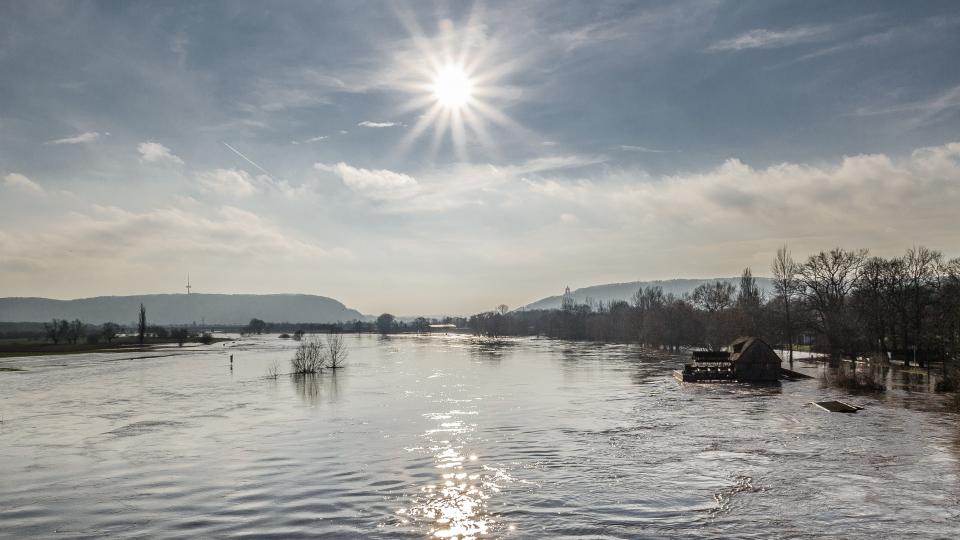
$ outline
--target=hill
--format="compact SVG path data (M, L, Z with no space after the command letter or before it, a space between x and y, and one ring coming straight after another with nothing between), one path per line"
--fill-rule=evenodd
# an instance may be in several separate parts
M209 324L232 324L245 323L254 317L273 322L331 323L340 321L365 320L365 316L336 300L321 296L297 294L275 294L261 295L239 294L154 294L156 295L107 296L68 300L10 297L0 299L0 322L25 322L48 321L53 318L79 319L87 323L100 324L107 322L127 323L135 320L141 303L146 307L149 324L178 324L205 321Z
M597 285L577 289L571 292L575 302L581 304L592 302L601 302L608 303L615 300L630 301L633 296L640 288L650 286L660 286L665 294L671 294L678 296L690 293L699 285L716 281L726 282L739 286L740 277L728 278L696 279L678 279L647 281L636 281L632 282ZM563 295L557 295L538 300L523 307L522 309L560 309ZM769 295L772 287L770 278L756 277L757 286L765 294Z

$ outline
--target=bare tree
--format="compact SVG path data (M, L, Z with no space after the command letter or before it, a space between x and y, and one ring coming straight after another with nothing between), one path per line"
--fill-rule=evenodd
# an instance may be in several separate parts
M108 322L102 325L101 330L101 334L104 339L109 343L115 338L119 332L119 327L116 323Z
M934 284L939 270L942 266L943 260L940 252L921 246L909 249L903 258L905 269L907 274L909 290L909 320L913 341L911 348L916 360L918 352L921 352L919 359L921 367L925 364L924 357L921 350L925 344L925 328L923 324L925 312L933 305L932 293Z
M141 303L140 305L138 319L138 340L140 345L144 344L147 326L146 317L146 311L144 305Z
M346 345L343 340L342 334L341 333L328 334L326 341L326 367L335 370L343 367L349 352Z
M69 324L66 320L56 319L52 319L51 323L44 323L44 331L47 338L51 340L54 344L58 344L63 339L68 339L69 331Z
M733 305L735 289L733 285L726 282L717 281L711 284L706 283L699 286L693 291L692 299L694 303L706 312L706 333L707 343L713 350L718 350L734 336L729 323L729 308Z
M84 334L85 325L78 318L70 322L66 334L67 341L72 344L76 344Z
M292 373L299 375L320 373L325 363L325 348L318 336L312 335L299 342L294 357L291 361Z
M822 252L810 256L805 264L801 266L799 274L803 289L803 293L815 313L819 330L825 336L832 359L838 358L850 334L847 330L850 322L846 315L848 296L856 283L859 272L867 256L867 250L850 251L839 248L835 248L829 252Z
M783 304L784 316L784 333L787 340L790 367L793 368L793 356L794 328L791 310L796 296L802 288L798 279L799 269L786 245L777 250L776 257L772 265L773 283L774 292Z

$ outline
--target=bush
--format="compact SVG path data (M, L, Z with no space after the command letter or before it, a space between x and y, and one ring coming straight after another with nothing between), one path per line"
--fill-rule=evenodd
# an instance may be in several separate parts
M316 336L311 336L300 341L298 345L291 363L292 372L295 374L311 374L320 373L326 361L326 351L323 342Z
M204 344L211 344L213 341L213 337L211 333L205 332L201 337L200 341Z
M279 365L275 360L267 369L267 373L266 378L271 379L277 379L279 374Z
M91 333L86 336L86 342L89 344L98 344L100 340L100 336L101 337L99 333Z
M341 334L328 334L326 341L326 367L333 369L338 369L343 367L349 351L348 351Z
M290 334L286 333L283 333L279 335L279 338L284 339L288 339L291 337Z
M886 385L883 379L882 372L872 369L868 371L857 371L855 366L848 369L844 367L840 367L832 376L824 374L821 379L825 383L835 387L842 388L854 392L885 392Z

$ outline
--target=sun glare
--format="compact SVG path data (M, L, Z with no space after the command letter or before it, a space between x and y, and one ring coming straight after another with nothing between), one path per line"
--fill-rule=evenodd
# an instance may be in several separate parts
M449 109L457 109L461 108L467 104L471 97L472 89L472 84L469 78L461 66L451 64L443 67L437 74L434 80L434 94L438 102L445 107Z
M508 50L507 45L482 22L480 8L475 6L467 21L459 26L446 18L438 22L438 34L426 35L411 14L401 10L400 16L411 35L413 47L397 52L396 86L410 96L400 109L400 113L419 112L418 117L398 145L397 154L408 152L414 142L422 137L428 140L430 159L449 142L458 159L468 161L467 147L486 152L496 152L504 131L522 133L523 129L500 108L502 99L519 94L506 83L511 75L520 71L525 64L524 55Z

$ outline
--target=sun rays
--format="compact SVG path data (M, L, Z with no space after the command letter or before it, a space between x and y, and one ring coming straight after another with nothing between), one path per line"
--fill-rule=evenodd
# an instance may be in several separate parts
M490 36L478 10L474 10L461 28L448 19L441 19L436 35L427 36L410 12L397 13L410 35L412 47L396 54L397 87L410 97L401 107L401 112L420 114L400 143L398 151L405 154L418 139L429 138L432 159L444 145L450 143L458 161L468 161L468 148L478 147L488 152L498 152L493 130L524 131L503 110L506 100L515 94L505 81L523 65L520 55L508 56L497 38Z

